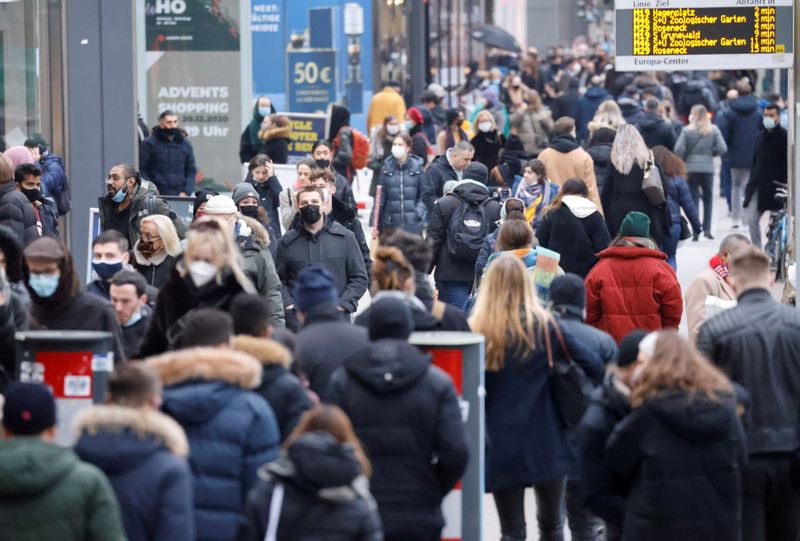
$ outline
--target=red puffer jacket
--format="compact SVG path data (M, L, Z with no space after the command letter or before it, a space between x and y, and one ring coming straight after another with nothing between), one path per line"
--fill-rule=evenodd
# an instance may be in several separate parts
M640 247L611 247L598 254L599 261L586 278L587 310L587 323L612 335L618 344L633 329L656 330L679 327L683 308L682 294L675 272L665 261L667 256L662 252Z

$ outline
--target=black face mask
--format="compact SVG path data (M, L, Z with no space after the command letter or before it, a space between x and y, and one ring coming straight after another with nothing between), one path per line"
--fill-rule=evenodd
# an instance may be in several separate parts
M326 168L330 167L330 160L318 159L316 160L315 161L316 165L321 168Z
M39 189L29 189L21 188L20 190L23 195L25 195L28 200L32 203L36 201L43 201L43 195Z
M316 224L320 220L321 216L321 211L319 205L309 204L299 209L300 216L303 222L308 225Z
M245 205L240 207L240 211L242 215L252 218L257 219L259 218L259 206L255 205Z
M180 130L177 128L170 128L166 129L163 129L163 133L170 137L176 137L180 134Z

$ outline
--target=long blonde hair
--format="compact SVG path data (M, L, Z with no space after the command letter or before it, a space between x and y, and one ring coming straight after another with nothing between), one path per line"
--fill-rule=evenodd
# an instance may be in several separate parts
M624 124L618 131L612 146L610 158L612 164L619 172L625 175L629 174L636 162L643 170L650 156L650 153L644 141L636 127L630 124Z
M150 215L142 218L141 223L153 223L158 232L164 247L165 252L170 256L175 257L181 254L182 250L176 229L170 218L163 215Z
M538 304L530 276L521 260L511 253L499 255L489 267L481 283L473 313L469 321L471 329L475 332L483 334L486 341L486 371L498 371L503 370L506 352L510 347L515 354L525 355L536 349L538 344L537 336L546 331L549 320L548 312Z
M697 393L705 393L708 398L715 400L719 398L719 394L725 392L733 392L733 388L727 377L701 355L695 347L673 330L658 332L653 357L644 364L641 374L632 390L631 403L634 407L640 406L648 399L662 392L673 390L681 390L693 395Z
M708 112L705 106L701 104L697 104L692 107L690 111L688 129L697 130L701 135L705 135L711 132L713 128L713 126L708 116Z
M215 219L207 217L202 217L194 222L187 233L186 239L185 258L191 255L195 248L202 245L207 245L211 247L214 253L215 265L218 269L216 280L217 284L221 285L222 272L225 267L229 268L238 283L246 293L256 293L254 286L242 270L238 260L239 256L239 251L232 238L232 233ZM184 259L178 267L179 274L184 277L188 272L188 266Z
M589 124L590 133L601 127L607 127L616 131L620 129L626 122L619 106L614 100L608 99L600 104L592 120Z

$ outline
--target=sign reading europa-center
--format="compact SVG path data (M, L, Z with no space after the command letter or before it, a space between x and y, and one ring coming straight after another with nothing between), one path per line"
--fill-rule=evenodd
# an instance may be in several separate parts
M615 0L616 68L621 71L787 68L792 67L794 40L792 0Z

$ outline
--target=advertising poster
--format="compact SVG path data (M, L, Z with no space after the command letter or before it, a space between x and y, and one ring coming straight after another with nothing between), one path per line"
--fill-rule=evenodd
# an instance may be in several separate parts
M291 137L289 145L289 156L288 163L294 165L298 163L301 158L306 157L311 153L314 143L325 138L325 129L327 118L327 114L281 113L286 115L289 119L291 127Z
M239 5L238 0L145 0L146 74L146 90L147 110L152 118L147 119L149 125L155 125L158 114L168 109L178 114L181 128L188 134L188 140L193 146L198 171L197 186L229 191L240 179L240 165L238 160L239 140L241 132L240 52Z

